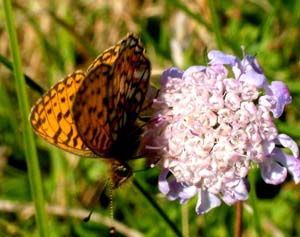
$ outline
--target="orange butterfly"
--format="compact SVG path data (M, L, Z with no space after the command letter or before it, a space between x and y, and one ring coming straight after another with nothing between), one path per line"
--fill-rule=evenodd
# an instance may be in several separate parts
M144 54L144 49L140 44L138 39L130 34L101 55L91 64L86 73L79 71L74 72L52 87L33 107L31 111L30 120L33 128L36 133L49 143L67 151L82 156L107 158L111 165L112 187L117 188L132 175L132 171L127 161L135 155L139 149L140 143L140 137L143 132L142 126L138 125L138 117L142 109L149 85L150 71L150 63Z

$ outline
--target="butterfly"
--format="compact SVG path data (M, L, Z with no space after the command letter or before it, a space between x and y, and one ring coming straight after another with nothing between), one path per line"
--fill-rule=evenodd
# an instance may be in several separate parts
M106 50L96 58L86 71L77 71L69 75L49 89L37 102L32 108L30 116L30 122L35 132L47 142L74 154L87 157L100 157L106 159L110 164L112 188L117 188L132 175L132 170L127 161L133 158L137 153L141 144L140 140L143 130L138 117L142 110L148 89L151 69L150 62L145 55L144 50L138 39L133 34L129 34L112 47Z

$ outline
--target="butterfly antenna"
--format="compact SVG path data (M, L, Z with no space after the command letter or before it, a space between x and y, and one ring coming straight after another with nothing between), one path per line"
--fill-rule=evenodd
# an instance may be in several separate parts
M88 222L90 219L93 212L93 208L88 215L88 216L83 219L84 222Z
M109 201L109 208L112 216L113 213L112 206L112 193L111 186L112 188L111 182L107 181L106 181L104 185L103 184L100 180L98 184L97 183L97 188L95 193L93 194L91 199L88 201L90 201L89 205L92 206L90 211L88 215L83 220L84 222L88 222L90 219L96 205L96 203L101 202L101 197L104 193L105 186L106 187L108 187L109 192L108 194L105 192L108 197Z
M110 202L109 206L110 210L110 215L111 219L114 219L114 212L113 197L113 191L112 182L109 182L110 186L109 184L109 198Z
M113 185L111 181L109 183L109 202L110 216L113 221L114 218L114 210L113 195ZM109 236L115 236L116 231L114 226L111 226L109 232Z

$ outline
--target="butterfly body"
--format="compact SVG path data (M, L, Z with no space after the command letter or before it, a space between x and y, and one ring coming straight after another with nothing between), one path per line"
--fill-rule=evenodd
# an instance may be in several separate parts
M150 63L144 54L144 48L140 45L139 40L130 34L113 47L107 50L94 61L85 73L81 71L75 72L53 86L37 103L32 109L30 119L35 132L48 142L75 154L90 157L99 157L104 158L110 162L113 187L117 188L131 176L132 171L127 161L133 158L140 146L140 137L143 132L142 128L138 125L137 120L145 99L149 83L150 73Z

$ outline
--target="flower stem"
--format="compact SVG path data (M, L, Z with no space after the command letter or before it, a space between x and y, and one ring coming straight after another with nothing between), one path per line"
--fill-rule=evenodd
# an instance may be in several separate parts
M243 203L242 201L238 201L235 206L236 207L235 212L235 223L234 236L237 237L242 237L243 221L242 217L243 215Z
M249 178L250 186L253 187L250 192L250 202L252 206L253 210L254 220L256 232L258 237L262 237L262 234L260 220L257 207L256 200L255 182L255 172L250 172L248 176Z
M188 219L189 213L188 206L186 203L185 205L181 205L182 219L182 229L183 235L184 237L188 237L190 236L189 231L189 217Z

